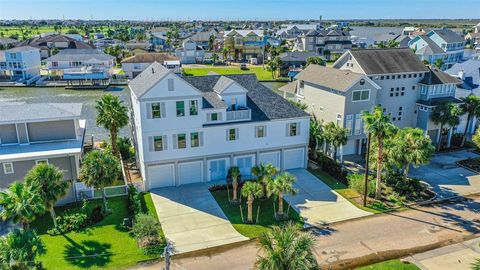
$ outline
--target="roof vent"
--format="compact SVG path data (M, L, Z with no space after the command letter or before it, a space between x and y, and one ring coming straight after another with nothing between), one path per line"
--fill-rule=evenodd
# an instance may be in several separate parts
M152 66L151 71L153 75L155 72L155 70Z

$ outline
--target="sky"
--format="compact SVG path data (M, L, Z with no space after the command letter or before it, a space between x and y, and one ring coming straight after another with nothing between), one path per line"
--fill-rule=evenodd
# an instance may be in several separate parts
M338 0L0 0L0 19L107 19L152 20L234 20L242 19L259 20L302 19L318 19L321 14L324 19L428 19L434 18L449 19L471 19L480 18L480 0Z

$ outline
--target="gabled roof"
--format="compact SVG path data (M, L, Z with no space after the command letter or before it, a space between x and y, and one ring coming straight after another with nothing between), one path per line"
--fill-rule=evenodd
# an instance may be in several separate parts
M422 72L428 72L429 70L409 48L389 48L387 49L373 49L351 50L345 54L350 53L355 59L367 75L380 74L399 73Z
M179 58L175 56L165 53L141 53L143 54L139 54L132 56L128 57L122 60L121 63L151 63L155 62L162 63L165 61L170 61L179 60Z
M6 52L12 52L10 53L16 52L29 51L34 50L38 51L40 49L30 46L19 46L21 47L16 47L6 50Z
M209 41L209 40L212 35L216 36L211 32L213 31L208 31L210 32L198 32L191 36L190 39L196 42L205 42Z
M419 54L440 54L445 53L443 49L438 46L432 39L425 35L420 35L415 38L416 39L421 39L425 41L428 45L422 48L417 49L416 53Z
M464 40L461 36L449 29L436 29L438 30L433 30L428 34L427 35L431 36L431 33L435 33L437 34L444 40L448 43L455 43L464 42Z
M264 31L262 30L231 30L225 32L224 36L232 36L239 35L243 37L245 37L251 34L253 34L259 36L265 36L263 35Z
M436 68L429 68L429 72L425 74L424 78L418 83L428 85L447 84L458 84L462 82L458 79Z
M231 79L224 76L221 76L216 83L213 88L213 91L220 94L225 90L231 85L235 82Z
M23 46L43 47L48 45L48 43L53 42L65 42L68 44L68 48L73 49L86 49L93 48L95 47L89 44L81 41L78 41L70 37L63 35L55 34L51 34L53 35L49 35L42 37L37 37L26 40L22 42L17 45L18 47Z
M37 103L27 104L25 103L21 105L17 104L10 104L0 105L0 123L10 123L47 120L58 119L71 119L80 118L83 104L79 103Z
M109 61L115 59L115 57L104 53L96 49L65 49L60 51L56 54L44 60L48 62L57 61L86 61L91 59L95 59L101 61Z
M310 57L316 56L317 55L313 52L304 52L297 51L293 52L285 52L280 54L279 56L282 61L282 62L297 61L306 62L307 58Z
M155 85L170 72L166 67L157 62L155 62L150 65L142 72L132 80L129 83L129 87L138 99L142 96Z

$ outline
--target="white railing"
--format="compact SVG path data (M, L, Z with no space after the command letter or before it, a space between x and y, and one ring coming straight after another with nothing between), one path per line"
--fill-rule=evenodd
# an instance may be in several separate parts
M244 110L239 110L227 111L226 120L229 121L235 121L246 120L250 120L251 118L251 110L249 109L242 109Z

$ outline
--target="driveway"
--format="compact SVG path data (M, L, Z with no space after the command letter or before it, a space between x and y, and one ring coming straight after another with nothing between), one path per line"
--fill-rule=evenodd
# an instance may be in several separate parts
M479 156L476 154L465 150L459 151L436 154L431 160L429 164L420 167L416 169L414 167L410 172L410 176L413 177L418 178L428 183L440 198L444 198L459 195L466 195L480 193L480 175L456 165L456 162L465 159Z
M155 189L151 191L154 204L163 230L166 237L173 245L177 254L204 249L227 244L248 240L248 238L241 235L235 230L209 191L207 184L199 183L176 187Z
M304 169L289 170L289 172L297 177L297 181L294 185L298 192L296 195L289 195L284 198L302 217L306 219L306 223L313 226L320 226L331 223L371 215L371 213L362 210L356 207L343 197L334 191L315 176L306 170Z

